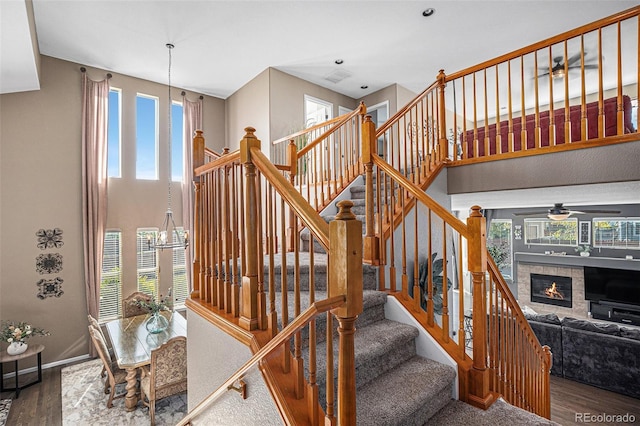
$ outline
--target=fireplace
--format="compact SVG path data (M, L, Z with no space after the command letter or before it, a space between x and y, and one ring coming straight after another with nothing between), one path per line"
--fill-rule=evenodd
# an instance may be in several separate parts
M531 301L541 303L565 307L572 308L572 281L571 277L565 277L561 276L537 274L530 273L531 291Z

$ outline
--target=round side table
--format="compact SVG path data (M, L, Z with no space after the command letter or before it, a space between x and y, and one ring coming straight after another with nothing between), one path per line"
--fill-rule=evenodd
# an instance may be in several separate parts
M16 399L18 398L21 390L30 386L42 382L41 354L45 347L43 344L36 344L34 345L30 345L24 353L16 355L9 355L5 350L0 353L0 392L9 391L16 391ZM24 359L28 358L37 354L37 366L38 376L37 380L23 385L19 386L18 378L19 374L18 361ZM15 376L15 387L9 388L4 387L4 381L3 364L9 362L14 362Z

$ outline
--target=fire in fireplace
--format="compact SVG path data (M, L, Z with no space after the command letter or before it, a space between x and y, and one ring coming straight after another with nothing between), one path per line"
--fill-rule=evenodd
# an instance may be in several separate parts
M566 277L550 275L534 274L530 274L531 290L531 301L534 302L549 304L570 308L572 307L572 281L571 277Z

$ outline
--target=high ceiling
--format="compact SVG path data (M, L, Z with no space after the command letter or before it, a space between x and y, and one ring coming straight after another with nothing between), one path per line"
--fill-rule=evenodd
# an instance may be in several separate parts
M59 0L0 0L1 29L0 90L4 93L39 89L36 65L37 53L93 67L162 83L167 81L168 55L166 43L173 43L172 85L225 99L269 66L357 99L396 82L417 93L434 81L439 69L453 72L637 5L637 1L538 0L484 1L431 0L427 1L240 1L191 1L147 0L143 1ZM422 16L426 8L435 8L435 13L428 17ZM336 59L344 60L342 66L335 63ZM338 83L329 80L342 77Z

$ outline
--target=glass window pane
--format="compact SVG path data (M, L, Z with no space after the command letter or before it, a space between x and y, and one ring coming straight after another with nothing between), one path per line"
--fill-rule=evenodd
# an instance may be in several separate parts
M121 177L121 128L120 124L121 118L121 105L120 101L121 97L121 91L118 89L111 89L109 93L108 110L108 127L107 150L107 163L108 177L112 177L117 178Z
M578 236L577 218L570 218L565 220L557 221L549 219L524 219L525 235L525 244L538 245L577 246Z
M99 317L100 321L117 318L121 313L122 278L121 263L121 231L107 231L105 234L102 269L100 286Z
M136 100L136 179L158 180L158 99L142 95L137 95Z
M188 295L188 285L186 271L185 249L182 247L173 248L173 291L174 307L182 307ZM184 232L183 228L177 227L178 235L177 241L174 233L174 242L184 241Z
M640 218L621 218L597 218L593 219L594 247L609 248L632 249L636 249L640 248Z
M172 103L172 135L171 148L172 146L171 160L172 180L176 182L181 182L183 179L183 155L184 145L183 122L183 106L179 103Z
M512 221L509 219L493 219L490 224L487 240L488 250L505 279L512 279Z
M141 228L137 230L136 246L137 248L137 287L139 291L156 296L158 287L158 277L157 252L155 248L149 246L149 242L155 241L157 237L157 229L153 228Z

